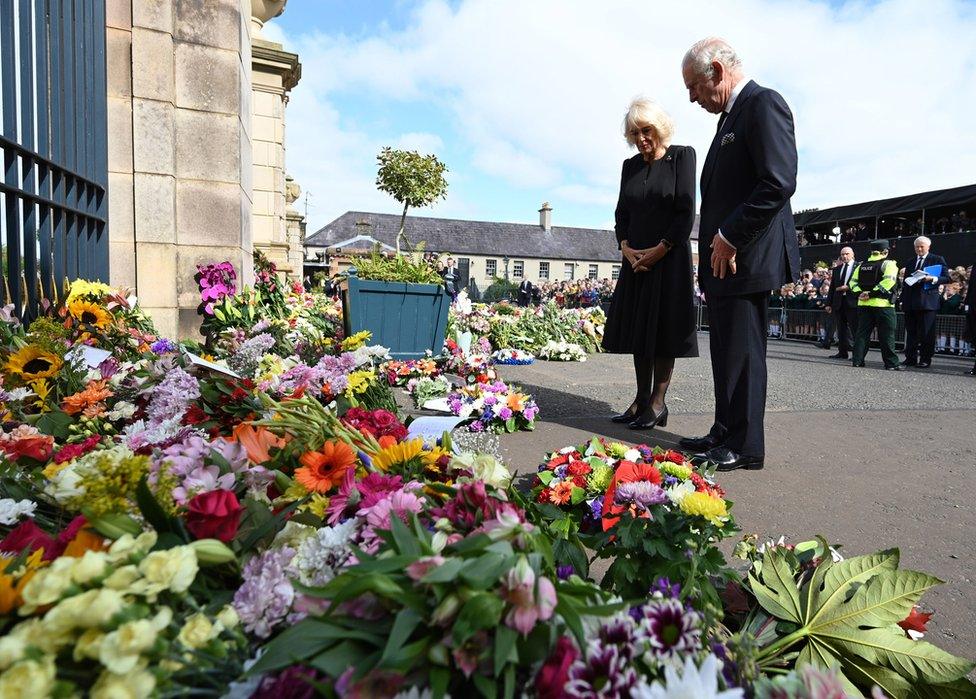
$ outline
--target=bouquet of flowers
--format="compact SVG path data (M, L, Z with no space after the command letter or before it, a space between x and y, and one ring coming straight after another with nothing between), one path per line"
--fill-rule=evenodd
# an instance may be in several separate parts
M423 408L429 401L446 398L453 388L453 384L448 379L443 376L439 376L435 378L426 377L411 379L406 386L406 390L411 396L416 407Z
M539 408L529 395L522 392L516 387L511 387L500 380L493 383L479 383L448 394L448 405L454 415L464 418L474 418L467 428L472 431L486 431L498 433L520 431L532 431Z
M391 386L403 387L412 379L437 377L441 372L436 362L430 358L400 361L394 360L387 362L380 366L380 372Z
M586 361L586 351L578 344L560 341L549 340L537 353L539 358L551 361L574 361L581 362Z
M492 359L498 364L513 365L526 365L534 363L534 357L531 353L516 349L503 349L495 351L492 355Z

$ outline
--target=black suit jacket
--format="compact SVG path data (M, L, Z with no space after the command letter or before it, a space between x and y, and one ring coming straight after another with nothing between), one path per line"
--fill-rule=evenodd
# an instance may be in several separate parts
M852 309L857 307L857 296L850 291L843 292L835 290L844 283L841 278L841 272L843 269L843 264L833 267L830 288L830 298L829 305L831 309L835 311L843 305ZM853 271L857 266L857 262L851 261L851 275L853 275Z
M925 284L920 282L911 286L903 285L901 291L901 303L903 311L937 311L940 307L940 298L939 285L950 283L951 279L948 274L948 267L945 259L941 256L929 253L923 261L923 267L942 265L942 273L939 277L938 283L932 284L930 289L924 289ZM914 271L918 256L913 256L906 269L905 276L910 276Z
M699 283L707 295L739 295L771 290L799 277L800 257L790 199L796 188L797 159L792 112L777 92L749 81L740 92L729 114L714 138L704 164L701 181L701 202L699 236ZM709 262L711 241L719 230L736 249L737 273L720 280L713 276Z

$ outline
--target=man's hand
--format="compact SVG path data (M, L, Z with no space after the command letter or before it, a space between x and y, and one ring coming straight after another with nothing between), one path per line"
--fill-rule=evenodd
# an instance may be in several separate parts
M826 306L825 309L826 313L830 314L832 312L832 308L830 306Z
M865 291L866 292L861 292L858 298L861 300L866 300L870 299L870 295L869 293Z
M736 264L735 259L736 253L736 249L723 240L719 235L715 235L712 240L711 245L712 252L711 259L711 265L713 276L723 280L729 270L733 276L736 272Z
M845 285L839 285L835 290L835 291L840 292L846 292L850 290L849 286Z

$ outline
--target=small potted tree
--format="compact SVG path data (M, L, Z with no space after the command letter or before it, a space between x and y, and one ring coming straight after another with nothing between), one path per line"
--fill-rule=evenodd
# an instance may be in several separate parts
M376 182L379 189L392 195L404 207L395 243L396 255L392 257L384 256L377 250L370 255L359 259L349 272L343 295L344 314L347 334L368 330L372 335L372 341L387 347L396 359L420 358L428 351L439 352L443 344L450 303L438 272L423 256L423 244L412 246L405 232L407 213L410 207L427 206L446 196L447 184L444 175L448 168L433 155L422 156L415 151L402 151L385 147L377 157L379 168ZM400 242L406 242L407 254L403 254Z

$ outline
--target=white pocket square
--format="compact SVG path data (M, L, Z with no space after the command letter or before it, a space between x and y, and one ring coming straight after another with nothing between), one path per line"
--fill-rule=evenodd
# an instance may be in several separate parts
M735 138L734 132L730 132L724 135L723 134L720 144L720 148L734 142Z

